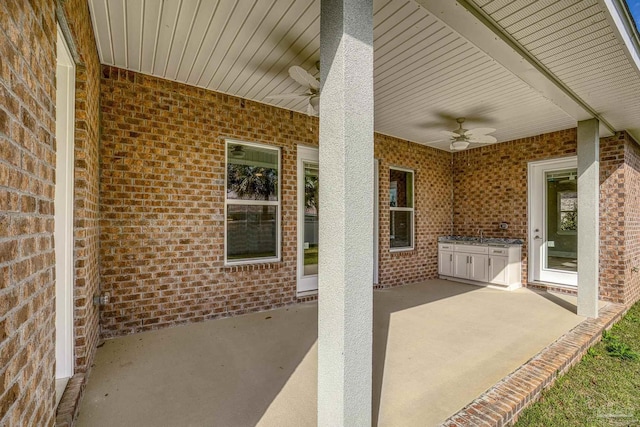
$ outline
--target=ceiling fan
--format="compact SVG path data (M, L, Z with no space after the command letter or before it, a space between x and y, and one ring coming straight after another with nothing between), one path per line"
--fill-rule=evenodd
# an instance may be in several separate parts
M307 111L307 115L315 115L319 112L320 92L320 84L319 80L300 66L291 66L288 71L291 78L305 88L305 91L300 93L286 93L267 96L266 99L297 99L308 98ZM315 67L319 68L317 62Z
M456 121L459 125L459 127L452 131L441 131L440 133L451 138L450 150L455 151L460 151L466 149L471 143L482 144L489 144L498 142L496 138L488 134L497 131L493 128L484 128L464 129L462 124L466 121L464 117L456 118Z

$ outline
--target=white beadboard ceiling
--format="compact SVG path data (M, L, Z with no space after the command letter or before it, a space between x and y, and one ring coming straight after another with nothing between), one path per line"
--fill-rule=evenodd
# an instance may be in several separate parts
M288 76L287 69L297 64L318 76L315 64L319 58L320 0L89 0L90 7L101 63L124 68L302 112L306 111L306 101L288 100L277 102L265 99L268 95L299 91L300 86ZM495 135L499 142L574 127L575 119L438 18L412 0L374 0L374 54L375 128L378 132L422 143L443 140L438 130L452 130L458 125L445 117L467 116L485 119L466 122L467 128L481 125L498 128ZM640 74L633 70L603 17L596 0L541 0L534 3L528 0L477 1L476 5L534 54L554 73L618 129L640 127ZM431 145L449 150L446 140Z
M470 0L490 17L502 30L513 38L568 87L616 128L629 130L636 138L640 138L640 69L630 61L617 38L602 1L596 0L542 0L533 2L529 0Z

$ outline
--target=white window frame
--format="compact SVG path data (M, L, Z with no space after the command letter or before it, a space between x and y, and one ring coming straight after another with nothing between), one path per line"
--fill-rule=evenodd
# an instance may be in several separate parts
M281 261L281 234L282 230L281 221L281 202L282 198L281 193L282 188L281 183L282 178L281 151L280 147L264 144L256 143L233 139L225 139L224 186L224 265L228 266L254 264L259 264L277 262ZM248 147L252 147L271 150L277 152L278 164L278 180L277 201L251 200L231 200L227 199L228 168L229 160L228 155L229 145L242 145ZM250 258L239 260L227 260L227 244L228 232L227 209L229 204L234 205L271 206L276 206L276 221L277 225L276 250L276 256L267 258Z
M416 202L415 197L415 171L411 169L394 166L389 166L389 171L394 170L404 172L411 173L412 207L395 207L389 206L389 222L391 227L391 212L396 211L400 211L411 212L411 246L401 247L396 247L398 248L391 247L391 235L389 234L389 238L390 252L400 252L411 251L415 249L415 206ZM390 175L388 184L390 184Z

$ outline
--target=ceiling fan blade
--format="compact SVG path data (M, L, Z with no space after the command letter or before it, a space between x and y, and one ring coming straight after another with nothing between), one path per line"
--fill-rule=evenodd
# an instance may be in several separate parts
M458 133L450 131L440 131L440 134L446 136L452 137L453 138L457 138L461 136Z
M432 112L431 115L444 123L451 122L456 122L458 118L465 118L465 123L467 124L471 123L482 124L491 124L496 121L488 115L487 109L473 108L471 110L459 111L456 114L449 111L440 111Z
M265 99L294 99L307 97L310 96L306 93L281 93L283 94L278 94L266 96Z
M289 73L290 77L301 85L309 87L315 90L319 90L320 86L318 80L300 66L293 66L289 68Z
M438 111L431 114L441 121L446 123L447 122L455 122L456 120L459 116L458 115L450 114L449 112L443 111Z
M496 138L490 135L472 135L474 136L469 136L468 140L469 142L487 144L494 143L498 142Z
M466 136L475 136L486 135L488 134L496 131L496 129L492 128L476 128L468 130L465 133Z

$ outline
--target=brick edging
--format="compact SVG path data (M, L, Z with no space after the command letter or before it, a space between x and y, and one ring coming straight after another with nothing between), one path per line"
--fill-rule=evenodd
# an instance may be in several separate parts
M586 319L570 331L548 346L515 371L504 378L465 407L445 421L441 426L451 427L472 426L476 427L509 426L514 424L522 410L539 399L542 391L550 387L560 375L565 373L580 360L589 348L601 340L602 332L621 319L630 307L611 303L601 309L598 319Z
M72 427L75 423L79 410L80 405L84 392L86 384L86 373L77 373L69 381L65 389L62 397L56 411L55 427Z

